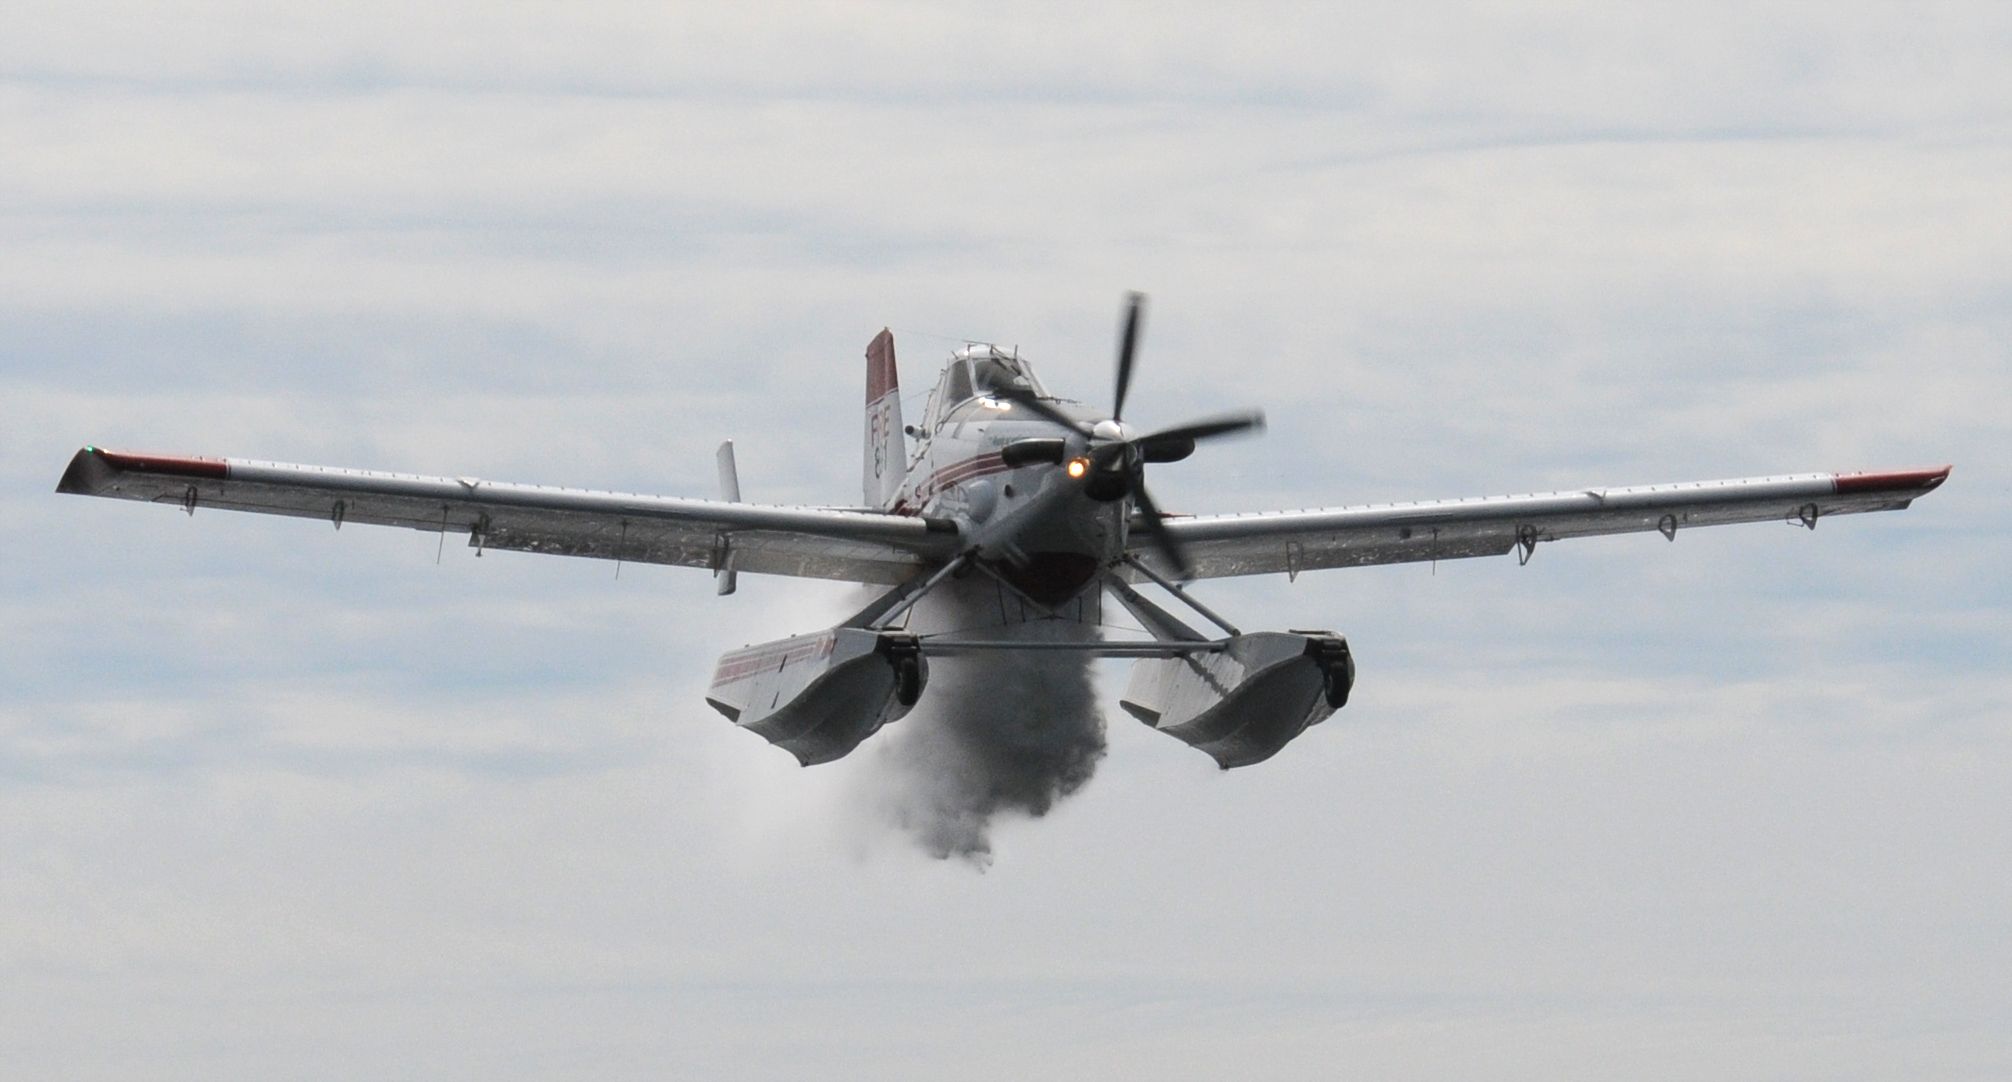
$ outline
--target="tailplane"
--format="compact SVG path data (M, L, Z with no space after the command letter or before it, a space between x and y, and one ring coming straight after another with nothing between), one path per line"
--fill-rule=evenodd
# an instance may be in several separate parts
M865 407L864 500L866 506L878 509L889 509L896 502L905 475L906 449L893 338L890 330L884 328L867 347L867 383Z

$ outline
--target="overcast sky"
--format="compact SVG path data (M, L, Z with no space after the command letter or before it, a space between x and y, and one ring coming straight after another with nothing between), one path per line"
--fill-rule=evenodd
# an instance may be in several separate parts
M310 5L29 3L12 5L0 44L0 1057L20 1077L220 1079L403 1077L1090 1078L2002 1078L2012 1071L2011 512L2012 10L2001 4L708 5ZM1103 402L1123 290L1154 298L1129 419L1160 424L1229 405L1264 406L1271 430L1154 474L1172 509L1222 511L1955 462L1952 482L1905 514L1546 545L1527 568L1508 558L1209 584L1202 595L1247 627L1335 627L1362 666L1354 702L1266 765L1231 773L1119 712L1122 663L1101 670L1111 749L1094 781L1044 820L1003 823L990 870L931 859L861 816L859 760L806 770L702 704L713 659L727 648L828 625L855 597L844 588L749 576L724 600L703 572L446 549L430 536L53 496L65 460L82 443L709 496L714 444L734 437L751 500L855 501L864 346L891 325L911 394L962 337L1017 345L1056 390Z

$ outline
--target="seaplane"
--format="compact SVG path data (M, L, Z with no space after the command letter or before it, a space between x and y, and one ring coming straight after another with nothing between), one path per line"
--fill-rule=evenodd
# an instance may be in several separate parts
M728 652L715 665L706 701L728 719L810 765L839 760L923 699L931 660L995 651L1049 651L1132 659L1121 707L1147 725L1208 754L1225 770L1265 761L1348 702L1357 672L1346 637L1328 630L1243 631L1191 592L1199 580L1512 554L1526 564L1542 542L1627 533L1659 533L1669 541L1693 527L1773 521L1813 528L1834 516L1901 509L1946 481L1951 467L1771 476L1302 510L1170 515L1146 487L1147 470L1188 459L1203 443L1262 429L1264 415L1252 409L1144 431L1125 418L1146 302L1135 292L1124 306L1109 413L1051 392L1019 352L977 343L953 351L915 424L904 424L893 335L884 328L866 347L862 504L854 506L787 506L743 502L731 440L717 451L718 498L680 498L263 461L81 448L62 475L57 492L144 501L185 510L220 509L426 531L465 536L474 548L710 569L723 596L743 573L845 580L870 586L871 601L834 627ZM1138 623L1123 636L1105 636L1105 602L1114 601Z

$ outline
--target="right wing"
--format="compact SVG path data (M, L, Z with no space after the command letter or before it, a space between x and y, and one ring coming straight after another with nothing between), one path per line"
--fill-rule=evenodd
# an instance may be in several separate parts
M901 584L926 566L955 554L958 541L955 525L945 520L858 511L764 505L663 497L232 459L128 454L87 446L70 461L57 492L141 500L186 509L215 508L320 519L327 522L399 526L425 531L469 533L471 546L564 555L886 584Z
M1167 518L1163 528L1186 553L1194 578L1258 574L1505 554L1521 547L1525 560L1539 541L1635 532L1663 532L1667 537L1696 526L1775 521L1810 526L1830 515L1901 509L1946 480L1951 467L1938 469L1840 474L1823 473L1308 510ZM1143 532L1135 531L1132 555L1165 572L1171 569Z

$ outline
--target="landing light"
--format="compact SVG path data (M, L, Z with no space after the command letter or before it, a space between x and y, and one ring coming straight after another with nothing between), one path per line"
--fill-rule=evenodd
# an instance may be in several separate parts
M1087 457L1078 457L1069 460L1065 466L1066 474L1073 479L1080 479L1086 475L1090 464Z

